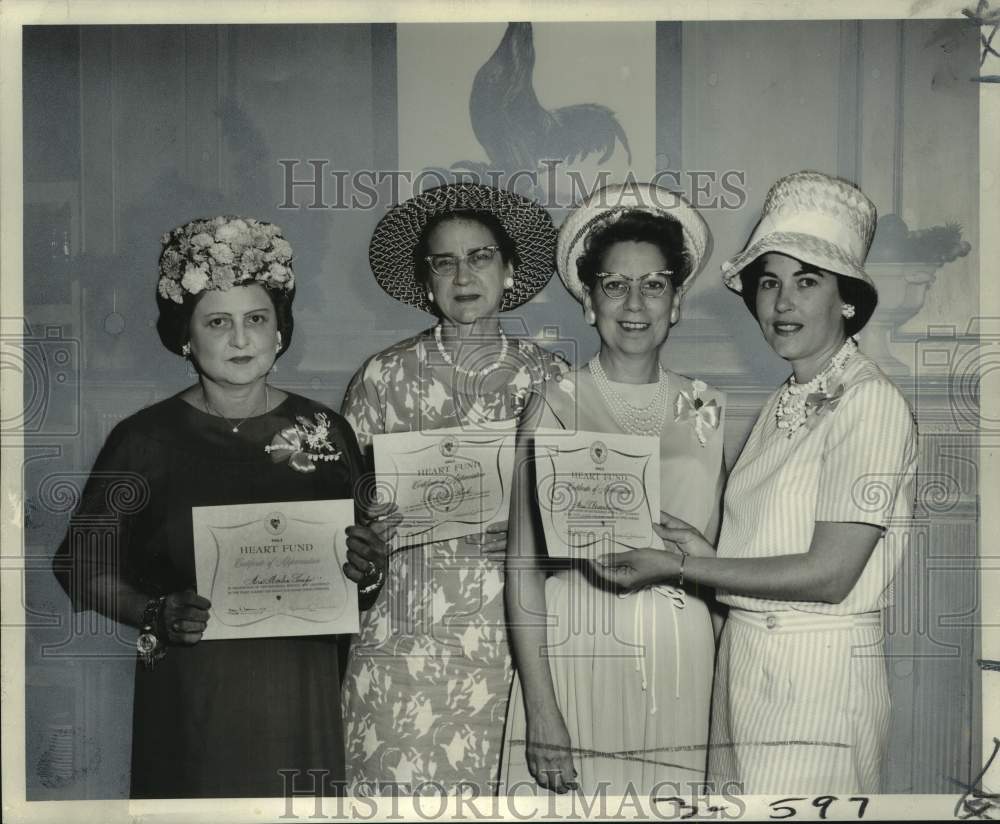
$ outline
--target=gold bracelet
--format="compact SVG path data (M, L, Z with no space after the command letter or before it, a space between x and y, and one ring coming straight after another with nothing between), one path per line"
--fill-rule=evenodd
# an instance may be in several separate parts
M682 551L682 559L680 565L678 583L679 587L683 588L684 582L684 568L688 553Z

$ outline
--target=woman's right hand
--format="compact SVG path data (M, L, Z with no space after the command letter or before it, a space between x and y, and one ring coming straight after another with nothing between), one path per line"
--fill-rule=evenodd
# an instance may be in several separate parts
M193 590L190 589L169 594L165 599L162 612L162 628L166 635L166 640L172 645L193 645L200 641L209 617L208 611L211 606L211 602Z
M571 753L571 740L562 716L557 709L550 712L543 712L528 721L526 732L526 761L529 772L541 787L560 794L578 788L577 775Z

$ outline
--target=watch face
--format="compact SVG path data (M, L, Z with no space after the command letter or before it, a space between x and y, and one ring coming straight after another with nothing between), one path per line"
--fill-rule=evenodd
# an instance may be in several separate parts
M149 655L156 649L157 643L157 639L155 635L147 632L143 632L138 637L136 644L138 652L143 655Z

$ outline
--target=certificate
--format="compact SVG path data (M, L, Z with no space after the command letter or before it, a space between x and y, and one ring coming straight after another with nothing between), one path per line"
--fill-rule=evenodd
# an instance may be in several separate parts
M454 428L374 435L373 442L379 501L395 501L403 520L397 529L398 546L443 540L480 532L490 523L507 519L510 501L510 488L513 466L516 419L480 424L475 429Z
M653 520L659 513L659 438L653 437L582 431L573 433L562 430L538 430L534 447L538 501L549 556L594 559L605 552L663 545L652 529Z
M359 618L356 585L346 578L341 567L346 560L346 527L354 522L354 503L351 499L278 503L249 504L192 508L192 518L198 592L212 602L208 624L201 640L350 633L359 632Z

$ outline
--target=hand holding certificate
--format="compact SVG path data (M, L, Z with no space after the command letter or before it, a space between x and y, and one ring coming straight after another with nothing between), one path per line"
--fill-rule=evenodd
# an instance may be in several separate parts
M480 532L491 522L507 520L510 501L510 485L513 466L516 419L480 425L474 431L458 427L433 430L375 435L373 440L376 472L380 493L396 502L402 518L397 534L399 546L449 539Z
M652 530L652 523L659 510L659 439L652 437L593 432L568 433L563 430L539 430L535 437L535 460L538 501L549 555L553 557L595 558L604 553L660 545Z
M354 503L351 499L206 507L194 507L192 513L198 591L212 601L211 615L202 640L257 637L352 633L359 630L357 587L346 579L342 567L347 553L344 529L354 521Z

